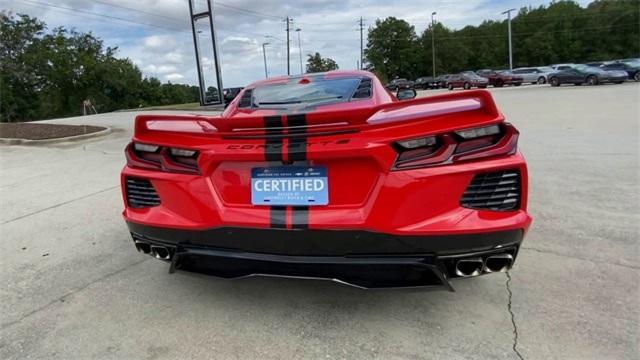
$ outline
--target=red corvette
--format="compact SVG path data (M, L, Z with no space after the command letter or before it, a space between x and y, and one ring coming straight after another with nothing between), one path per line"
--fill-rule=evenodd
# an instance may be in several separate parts
M402 101L387 91L373 74L363 71L335 71L324 73L266 79L245 87L221 116L187 115L138 115L132 141L125 150L127 163L120 175L125 206L123 214L138 250L170 263L169 272L179 270L197 272L227 278L237 278L258 275L328 279L363 288L414 287L441 287L452 290L450 279L506 271L512 266L532 219L527 212L527 167L517 147L518 131L503 119L488 91L476 90Z

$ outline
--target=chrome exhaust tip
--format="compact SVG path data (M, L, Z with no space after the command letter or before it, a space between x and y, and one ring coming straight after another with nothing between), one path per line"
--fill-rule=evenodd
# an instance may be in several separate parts
M513 263L513 255L506 253L502 253L504 254L499 254L490 256L486 259L484 267L484 271L488 273L499 272L506 272L512 267Z
M148 243L136 240L135 242L135 246L138 252L140 252L146 254L150 254L151 252L151 245Z
M481 274L483 269L484 264L482 258L478 257L479 258L469 258L458 260L455 266L455 272L457 276L464 277L468 277L477 276Z
M151 248L151 253L155 258L163 260L169 260L171 256L168 248L167 248L163 246L158 246L152 245Z

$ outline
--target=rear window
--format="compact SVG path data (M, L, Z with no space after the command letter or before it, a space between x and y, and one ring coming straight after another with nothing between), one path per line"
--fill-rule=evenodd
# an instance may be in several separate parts
M328 103L332 103L348 101L356 89L361 79L359 78L341 78L337 79L313 79L309 82L299 83L297 79L292 82L284 84L271 84L256 87L253 91L253 105L259 107L280 107L284 105Z

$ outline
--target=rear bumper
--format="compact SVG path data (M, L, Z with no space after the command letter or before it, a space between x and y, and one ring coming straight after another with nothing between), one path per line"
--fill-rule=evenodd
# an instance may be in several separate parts
M200 273L225 278L239 278L253 276L268 276L325 279L363 288L382 288L417 287L453 289L449 281L458 276L454 270L456 261L463 258L485 258L491 255L508 253L515 259L524 231L520 229L487 233L437 236L401 236L363 231L303 230L288 230L241 228L219 228L200 231L162 228L127 222L135 242L168 249L168 256L163 258L171 263L170 272L178 270Z

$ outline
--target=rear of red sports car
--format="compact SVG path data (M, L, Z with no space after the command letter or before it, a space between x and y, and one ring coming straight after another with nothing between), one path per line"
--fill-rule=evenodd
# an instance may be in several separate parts
M518 131L504 119L487 91L471 91L400 101L390 94L373 74L362 71L337 71L265 80L246 87L220 116L186 115L141 115L136 118L133 139L125 150L127 161L121 176L125 209L123 213L137 250L168 262L170 271L191 271L227 278L260 275L328 279L364 288L410 287L442 287L452 290L450 279L510 270L532 218L527 214L527 167L517 147Z

